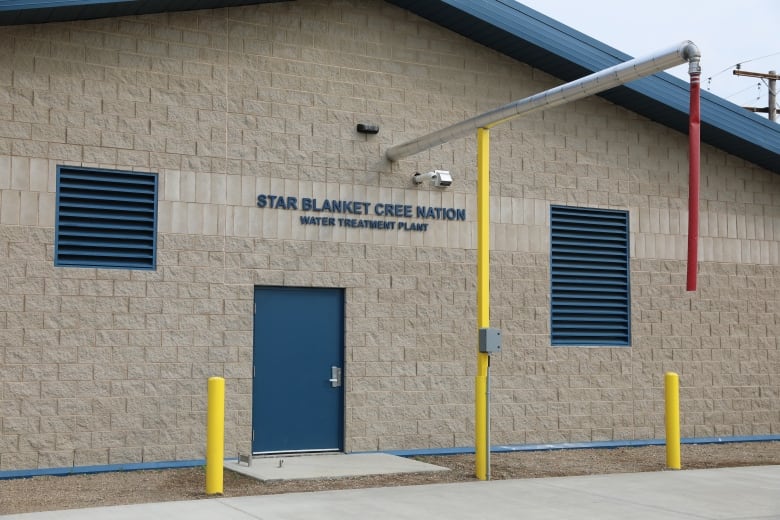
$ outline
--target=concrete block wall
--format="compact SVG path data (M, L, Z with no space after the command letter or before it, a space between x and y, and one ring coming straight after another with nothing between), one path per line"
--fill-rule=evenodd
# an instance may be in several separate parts
M328 286L346 288L346 450L351 451L472 445L476 310L475 143L468 137L392 165L382 158L386 148L471 115L557 85L559 81L381 1L302 0L288 3L0 29L0 65L11 73L0 76L0 470L198 458L203 456L206 377L219 374L228 380L226 451L247 450L251 439L253 290L256 285ZM493 439L496 444L654 438L663 436L662 373L671 369L681 374L684 436L777 434L780 423L778 360L778 177L707 146L703 148L700 290L684 292L687 179L686 137L598 99L589 99L500 126L491 132L491 321L504 331L505 348L493 361ZM553 203L629 210L631 223L632 347L621 348L552 348L549 343L549 205ZM58 163L156 172L159 178L158 267L154 272L53 267L56 173ZM431 221L428 231L415 233L301 225L296 212L256 207L260 193L467 209L466 222ZM452 169L456 183L446 191L412 185L411 174L435 168ZM378 123L381 133L368 137L354 131L358 122Z

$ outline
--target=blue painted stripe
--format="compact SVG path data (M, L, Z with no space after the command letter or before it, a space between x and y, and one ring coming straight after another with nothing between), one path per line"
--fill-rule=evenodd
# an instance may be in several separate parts
M189 460L115 464L102 465L78 466L59 468L46 468L36 469L0 471L0 480L23 478L28 478L40 476L62 476L111 472L184 468L203 466L205 465L205 459L193 459Z
M192 459L190 460L117 464L19 470L0 471L0 480L46 476L61 476L110 472L185 468L205 466L205 459ZM490 448L492 453L543 451L570 449L611 449L625 447L640 447L666 444L664 439L650 439L646 440L628 440L541 444L507 445L495 445ZM708 444L780 441L780 435L756 435L752 436L706 437L681 438L681 444ZM380 452L403 457L453 455L474 453L474 447L453 447L451 448L431 448L400 450L385 450ZM352 453L377 453L375 452L361 451ZM224 459L228 461L237 459Z
M626 447L639 447L661 445L665 445L665 439L649 439L645 440L627 440L540 444L506 445L492 445L490 452L495 453L546 451L572 449L610 449ZM717 444L755 442L767 442L780 441L780 435L757 435L753 436L701 437L681 438L681 444ZM413 449L405 450L387 450L383 453L404 457L470 454L474 453L474 447L455 447L450 448Z

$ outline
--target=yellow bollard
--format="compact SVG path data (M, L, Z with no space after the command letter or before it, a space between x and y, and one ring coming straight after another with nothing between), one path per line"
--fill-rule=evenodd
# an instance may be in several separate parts
M486 400L487 382L487 377L484 375L476 375L475 381L475 475L478 480L487 480L487 476L489 471L488 464L489 455L487 447L489 442L486 428L487 422L487 404ZM482 368L483 363L480 357L478 370L487 370ZM482 354L486 359L489 354Z
M206 495L223 494L224 435L224 416L225 382L222 377L210 377L208 381L207 410L206 466Z
M679 390L679 375L673 372L667 372L665 375L665 417L666 439L666 464L668 469L681 469L680 444Z

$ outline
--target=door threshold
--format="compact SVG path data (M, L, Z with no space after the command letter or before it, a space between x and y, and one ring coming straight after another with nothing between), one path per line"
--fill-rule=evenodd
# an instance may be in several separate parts
M253 452L252 456L256 458L286 456L296 456L313 455L326 454L345 453L339 449L322 449L320 450L292 450L270 451Z

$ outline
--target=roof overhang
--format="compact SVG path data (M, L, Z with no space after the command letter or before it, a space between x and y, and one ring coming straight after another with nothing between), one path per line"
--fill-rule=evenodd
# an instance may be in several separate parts
M122 16L149 14L174 11L209 9L242 5L280 2L285 0L8 0L0 2L0 25L36 24Z

